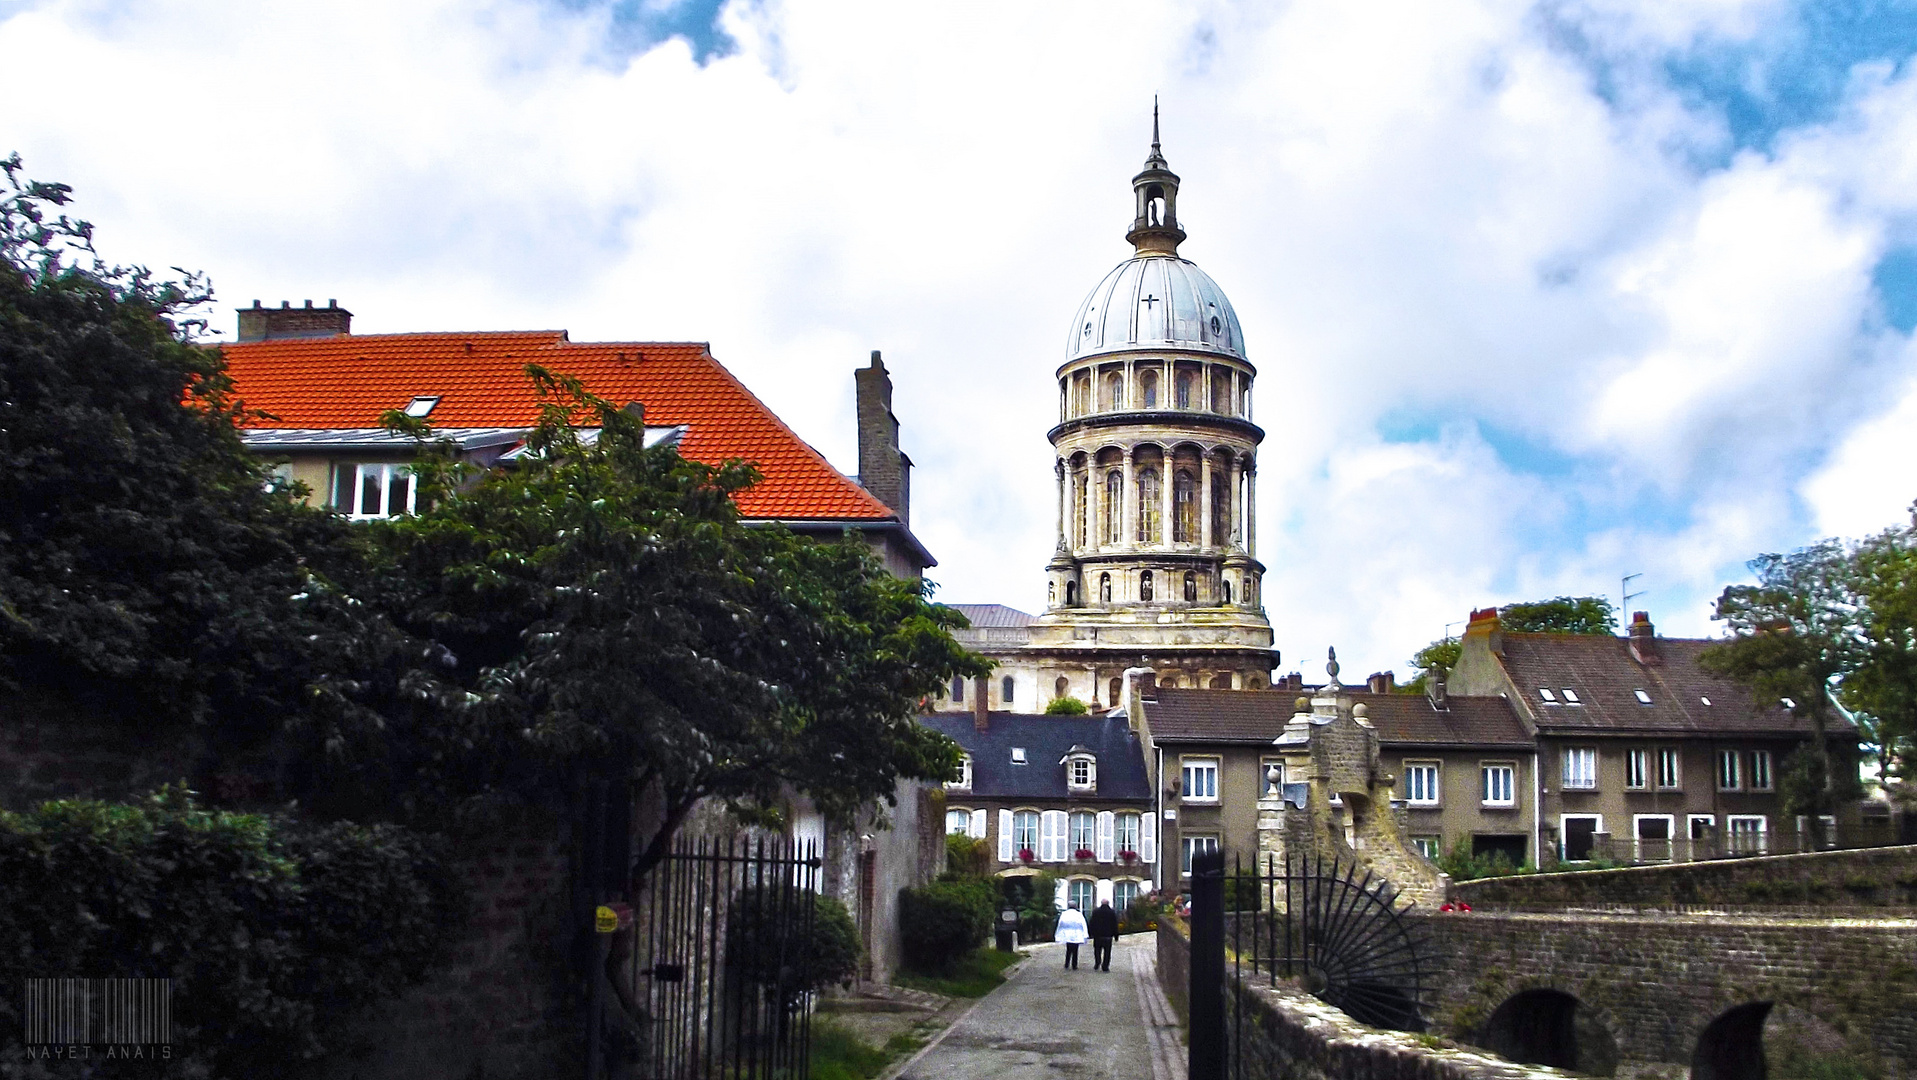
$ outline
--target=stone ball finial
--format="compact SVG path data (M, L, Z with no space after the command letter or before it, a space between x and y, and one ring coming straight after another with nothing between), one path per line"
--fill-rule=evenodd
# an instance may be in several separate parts
M1368 708L1363 702L1353 705L1352 714L1354 718L1365 718L1368 714Z
M1310 702L1307 697L1301 696L1295 699L1295 709L1299 712L1308 712L1310 709Z

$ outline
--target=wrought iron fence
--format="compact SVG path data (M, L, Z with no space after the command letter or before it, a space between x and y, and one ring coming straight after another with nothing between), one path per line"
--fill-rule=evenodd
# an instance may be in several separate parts
M731 838L683 842L653 870L634 908L633 985L643 1017L642 1075L651 1080L802 1080L809 1072L812 943L820 862L810 842L801 849L784 840Z
M1387 881L1361 866L1317 857L1299 857L1247 868L1236 856L1228 873L1223 853L1207 853L1193 859L1190 1072L1191 1080L1247 1080L1243 1039L1244 986L1261 981L1274 988L1283 978L1370 1026L1420 1032L1433 1002L1437 964L1423 920L1411 916L1412 905Z

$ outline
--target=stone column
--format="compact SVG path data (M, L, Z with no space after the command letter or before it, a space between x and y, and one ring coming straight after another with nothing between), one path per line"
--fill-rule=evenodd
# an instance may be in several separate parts
M1067 499L1067 486L1069 475L1064 458L1055 459L1055 473L1057 481L1057 507L1056 522L1058 547L1062 549L1067 548L1067 540L1065 530L1065 510Z
M1138 519L1138 502L1136 486L1135 447L1127 447L1124 451L1120 507L1119 534L1120 542L1133 546L1136 542Z
M1228 503L1231 519L1227 524L1227 541L1234 544L1240 542L1242 520L1240 510L1242 491L1242 460L1234 453L1229 468L1229 481L1230 487Z
M1201 477L1199 514L1201 546L1206 549L1212 548L1214 541L1212 533L1212 487L1213 483L1212 456L1208 450L1201 455Z
M1168 549L1171 545L1174 537L1173 516L1175 507L1174 490L1174 465L1170 450L1166 448L1161 453L1161 488L1160 492L1161 516L1160 543Z
M1248 461L1245 472L1245 544L1247 555L1256 558L1255 530L1255 466Z

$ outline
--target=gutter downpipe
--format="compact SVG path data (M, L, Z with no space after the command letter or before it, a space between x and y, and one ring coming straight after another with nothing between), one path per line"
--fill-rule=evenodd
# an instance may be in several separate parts
M1539 752L1534 748L1532 756L1534 797L1533 808L1533 824L1534 842L1533 867L1542 871L1542 812L1540 758Z
M1155 844L1157 859L1153 869L1154 892L1163 888L1162 871L1166 855L1165 851L1162 802L1163 794L1163 752L1153 739L1152 751L1155 757L1155 766L1152 777ZM1136 707L1142 712L1142 703L1138 697L1135 676L1154 673L1155 669L1147 667L1130 667L1123 672L1124 700L1124 710L1129 717L1132 708Z

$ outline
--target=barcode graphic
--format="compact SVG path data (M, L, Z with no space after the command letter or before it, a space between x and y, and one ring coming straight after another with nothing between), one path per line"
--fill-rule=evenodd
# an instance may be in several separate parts
M76 978L30 978L25 980L25 1042L29 1045L154 1045L171 1043L172 979Z

